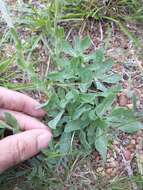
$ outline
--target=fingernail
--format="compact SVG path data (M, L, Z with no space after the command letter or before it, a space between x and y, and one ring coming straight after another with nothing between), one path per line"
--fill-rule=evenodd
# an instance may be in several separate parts
M37 104L34 108L36 109L34 110L37 110L42 109L42 105L41 104Z
M39 150L46 148L47 148L48 144L51 139L51 134L49 133L45 133L47 134L43 134L39 136L38 135L37 144Z

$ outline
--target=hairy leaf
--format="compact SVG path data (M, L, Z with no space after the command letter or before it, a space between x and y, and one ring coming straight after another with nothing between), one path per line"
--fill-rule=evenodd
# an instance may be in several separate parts
M79 138L82 145L84 146L85 150L88 150L88 152L91 148L90 144L88 142L86 137L86 133L84 131L80 131Z
M95 110L96 110L97 115L101 116L100 117L105 114L107 110L111 109L111 107L113 103L115 100L116 94L111 94L103 100L102 103L98 104Z
M89 124L89 121L83 121L79 119L77 120L69 121L69 124L68 122L65 128L64 132L68 133L74 131L78 130L83 129Z
M83 113L88 112L91 108L91 106L89 105L82 106L80 105L75 111L73 115L72 116L73 120L79 119L79 118Z
M64 49L62 49L64 53L68 54L72 56L75 56L75 54L74 50L70 44L68 43L70 42L64 41L62 43L62 48Z
M52 120L48 123L48 126L53 129L56 129L57 125L59 122L64 112L64 110L62 111Z
M91 44L91 40L89 36L85 37L85 38L81 40L81 45L80 43L82 51L84 51L89 48Z
M133 133L141 129L143 129L143 124L139 122L135 116L134 112L131 110L126 109L128 108L118 108L114 109L107 119L107 120L111 125L113 127L121 130L128 133Z
M122 125L122 126L117 129L119 129L127 133L133 133L138 131L142 129L143 129L143 123L142 123L138 121L133 121L131 122L130 122L126 124L127 123L123 124Z
M106 160L107 151L108 141L106 135L103 130L99 127L96 132L95 147L99 152L102 157L105 162Z
M18 133L20 131L20 127L17 121L13 115L7 112L5 112L5 120L8 125L12 127L14 133Z
M60 139L60 152L63 153L68 153L70 151L71 147L71 133L63 133Z
M115 74L111 75L103 75L97 78L106 83L112 84L115 84L119 82L121 80L121 76L118 74Z

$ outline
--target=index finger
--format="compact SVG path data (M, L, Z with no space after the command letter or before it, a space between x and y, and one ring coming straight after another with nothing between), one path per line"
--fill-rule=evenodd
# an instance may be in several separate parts
M19 111L30 115L33 116L37 117L41 117L45 115L45 112L41 109L37 110L34 108L40 104L37 101L30 97L24 94L10 90L6 89L7 88L0 87L0 108L3 108L15 111Z

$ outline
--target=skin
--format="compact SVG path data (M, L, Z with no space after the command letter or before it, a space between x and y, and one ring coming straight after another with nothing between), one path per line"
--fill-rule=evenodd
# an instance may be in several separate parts
M48 144L51 139L52 135L50 131L47 126L46 126L37 119L42 117L46 114L45 113L42 109L36 110L35 108L38 104L39 103L35 100L23 94L0 87L0 120L4 121L5 120L4 113L7 112L11 113L17 120L20 126L22 132L18 134L12 135L0 140L0 173L4 172L6 170L11 167L32 157L36 155L41 150L45 148L47 148Z

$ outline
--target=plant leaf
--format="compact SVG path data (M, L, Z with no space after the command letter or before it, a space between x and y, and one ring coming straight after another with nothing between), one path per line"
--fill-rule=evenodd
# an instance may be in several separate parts
M87 128L86 132L87 130L87 139L90 145L94 145L95 145L96 131L97 128L96 127L93 123ZM96 146L94 146L94 147L95 147Z
M106 160L107 151L108 141L106 135L105 133L104 135L104 131L99 127L96 132L95 147L97 151L98 149L98 151L102 157L105 162Z
M64 153L68 153L70 151L71 145L71 133L63 133L60 139L60 152L66 154Z
M134 122L131 122L127 124L122 124L124 125L118 128L119 129L127 133L133 133L138 131L142 129L143 129L143 124L141 122L137 121L132 121Z
M108 90L107 89L104 85L104 83L103 85L100 81L97 81L96 80L95 85L97 89L104 92Z
M66 76L64 72L59 71L57 72L52 72L48 74L48 79L52 80L53 81L58 81L63 82L65 80Z
M0 71L1 73L6 71L6 70L11 63L12 65L12 61L15 59L13 59L14 57L10 58L9 58L1 62L0 63Z
M102 101L102 103L98 104L96 108L95 107L96 113L97 115L101 117L104 113L105 114L106 111L110 109L112 105L115 100L116 94L113 93L111 94Z
M69 121L71 122L67 123L67 126L66 124L65 128L64 132L68 133L74 131L78 130L83 129L89 124L89 121L83 121L79 119L77 120Z
M85 149L89 151L91 148L90 144L88 143L86 137L86 133L84 131L80 131L79 137L80 139L81 144L83 145Z
M5 129L10 127L7 125L7 124L0 120L0 129Z
M80 44L82 51L84 51L90 47L91 43L91 38L88 36L87 36L83 39L82 40Z
M115 74L111 75L103 75L100 77L97 78L104 82L106 83L115 84L121 80L121 76L118 74Z
M95 77L100 79L101 76L107 72L110 71L113 65L114 64L112 60L111 59L105 62L102 62L97 64L96 62L92 64L91 63L88 67L90 70L95 72Z
M9 28L13 28L14 27L11 16L10 15L7 9L6 3L4 1L0 0L0 10L2 13L2 15Z
M60 112L54 119L49 122L48 121L48 126L53 129L56 129L57 125L61 119L62 116L64 112L64 110Z
M100 49L96 50L95 56L95 60L96 64L102 64L104 60L104 49Z
M81 45L81 41L79 37L77 35L74 39L74 49L76 53L76 57L77 57L82 54Z
M89 105L82 106L80 105L75 111L72 117L73 119L74 120L79 119L79 118L83 113L88 112L91 108L91 106Z
M126 108L119 108L121 107L113 109L111 113L107 119L109 122L113 122L117 123L115 122L119 123L123 122L123 123L127 121L127 120L130 121L135 121L136 119L134 115L133 111Z
M115 109L114 109L107 119L107 120L111 125L112 127L117 128L125 132L129 133L133 133L141 129L143 129L143 124L141 122L137 121L137 118L135 116L133 111L131 110L126 109L128 108L117 108Z
M98 96L94 93L81 93L79 97L80 98L80 102L83 104L90 103L88 104L93 104L94 105L96 100L96 96Z
M7 124L13 128L13 132L16 133L18 133L20 131L20 127L17 121L13 115L7 112L3 113L5 114L5 120Z
M62 50L63 52L72 56L75 56L75 54L74 50L68 41L63 41L62 44Z
M91 82L87 82L89 83L80 83L79 87L80 91L84 93L87 92L88 88L91 86Z
M92 82L93 77L93 73L91 72L92 71L86 68L80 68L80 72L79 73L81 78L81 82L84 83L88 83Z

